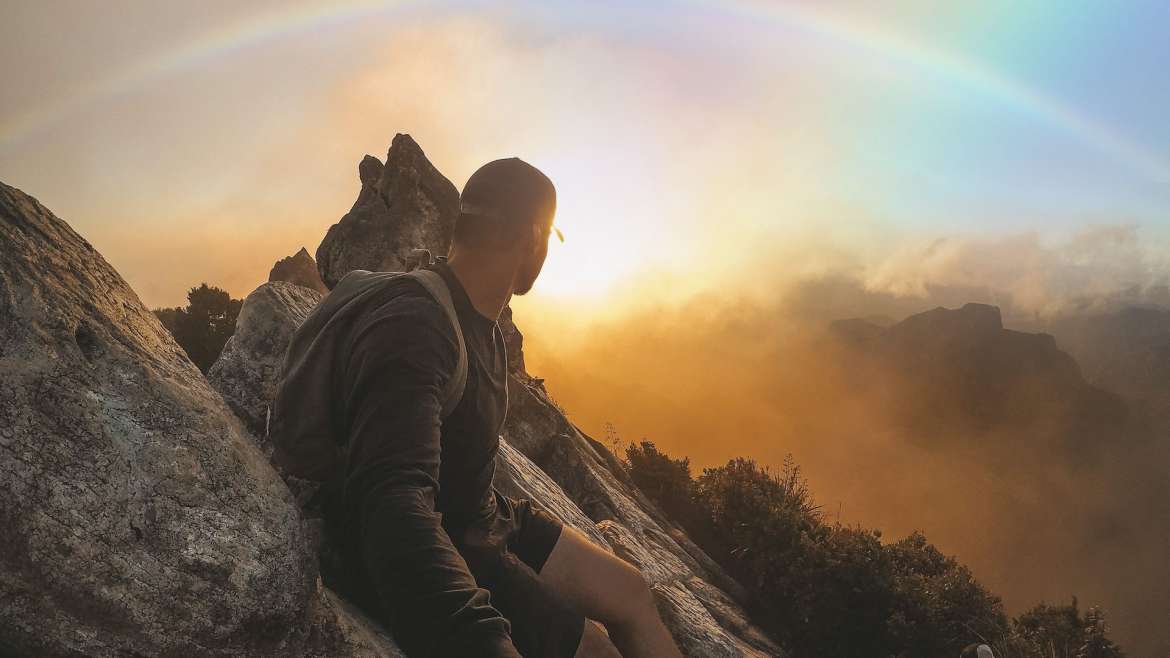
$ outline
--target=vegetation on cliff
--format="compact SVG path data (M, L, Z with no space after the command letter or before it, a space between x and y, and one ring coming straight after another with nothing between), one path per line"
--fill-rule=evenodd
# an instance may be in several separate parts
M1040 605L1010 620L999 598L979 583L969 569L928 542L924 535L918 532L893 543L882 543L880 531L830 522L815 503L797 465L789 458L777 474L749 459L737 458L692 477L688 458L672 458L646 440L626 447L624 464L635 483L752 594L754 619L798 655L844 658L868 656L922 657L956 656L971 642L991 644L1000 658L1116 658L1124 655L1108 637L1103 613L1095 607L1081 613L1075 599L1066 606Z

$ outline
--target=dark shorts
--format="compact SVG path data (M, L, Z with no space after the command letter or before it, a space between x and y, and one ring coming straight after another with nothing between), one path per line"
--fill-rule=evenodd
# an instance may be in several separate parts
M538 575L561 534L564 524L553 515L533 505L530 500L510 498L496 492L498 511L493 528L456 544L480 586L489 590L492 604L510 623L513 642L523 658L573 658L584 632L585 616L539 579Z

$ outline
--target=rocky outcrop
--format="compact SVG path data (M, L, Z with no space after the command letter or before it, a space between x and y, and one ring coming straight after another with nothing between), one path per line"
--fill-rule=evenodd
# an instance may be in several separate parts
M507 356L509 373L522 374L526 372L523 354L523 336L513 321L511 307L506 305L497 321L504 339Z
M266 437L269 405L274 397L286 349L294 331L323 297L320 293L303 286L285 282L270 282L260 286L245 299L236 322L235 332L226 344L220 356L207 373L208 380L256 437Z
M305 287L324 295L328 290L321 278L315 261L303 246L296 254L279 260L274 265L269 275L269 282L284 281Z
M367 656L396 654L377 627L321 589L314 559L290 493L223 402L151 312L92 246L34 199L0 183L0 455L0 648L0 655L28 656L131 655Z
M393 140L384 165L373 156L366 156L358 167L362 187L355 205L339 222L331 227L318 249L316 256L321 278L330 289L349 271L360 268L375 271L402 271L406 269L413 248L426 248L436 255L446 255L459 211L459 194L454 185L431 164L415 141L409 135L397 134Z

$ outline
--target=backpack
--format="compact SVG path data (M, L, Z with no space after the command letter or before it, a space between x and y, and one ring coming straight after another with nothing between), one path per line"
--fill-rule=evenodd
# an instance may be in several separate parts
M280 396L286 381L290 380L304 399L297 402L321 410L327 410L336 364L330 358L331 341L318 339L338 317L342 324L353 321L355 312L368 302L375 302L389 281L402 277L414 278L446 312L457 338L458 356L456 370L443 393L441 418L446 419L463 397L468 371L468 359L465 341L450 292L442 275L432 270L421 269L421 265L433 263L429 251L415 249L419 259L405 272L351 271L326 295L294 333L286 350L280 386L269 412L270 425L265 439L271 460L297 501L309 540L318 557L321 576L326 584L344 596L356 600L361 598L363 590L355 571L356 558L346 555L342 547L337 523L349 446L344 436L340 438L329 415L299 416L289 403L282 404ZM286 422L285 414L295 415L293 422Z
M321 371L320 362L304 358L313 348L318 336L329 329L333 319L351 307L369 300L385 289L388 282L401 276L415 279L445 311L454 330L458 346L458 358L455 372L443 392L441 417L445 419L462 399L467 379L468 359L465 341L450 292L442 275L432 270L421 269L421 265L433 263L428 250L414 250L420 255L419 262L410 270L403 272L375 272L364 270L354 270L345 275L321 301L295 332L286 351L282 384L289 379L298 380L296 386L305 386L304 381L312 382L314 393L323 397L331 384L331 373ZM312 483L326 483L340 475L348 457L348 444L331 432L330 419L317 419L319 423L292 423L294 430L283 432L272 426L269 438L273 448L272 460L284 476ZM273 425L281 426L280 420L272 417ZM270 415L280 404L275 401ZM446 261L445 257L438 257L436 261Z

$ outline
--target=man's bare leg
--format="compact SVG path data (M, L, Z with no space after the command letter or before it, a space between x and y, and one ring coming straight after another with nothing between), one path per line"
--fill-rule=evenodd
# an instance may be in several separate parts
M557 542L538 575L561 595L574 604L588 617L604 624L610 639L624 658L683 658L661 619L646 581L641 572L623 560L595 545L581 533L570 526L565 525ZM586 636L594 630L587 621ZM578 656L586 656L580 652L587 643L583 640Z
M623 658L611 640L602 626L596 622L587 619L581 641L573 658Z

